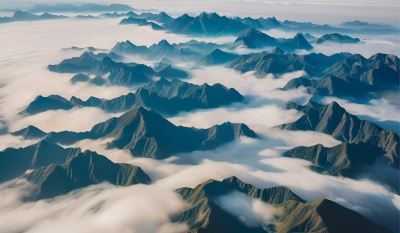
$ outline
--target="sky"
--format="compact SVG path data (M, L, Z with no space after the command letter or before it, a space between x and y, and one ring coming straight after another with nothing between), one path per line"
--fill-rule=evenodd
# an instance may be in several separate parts
M218 1L204 0L191 0L187 1L169 0L121 0L117 2L113 2L108 0L100 0L90 1L85 2L106 4L115 3L121 3L129 5L137 9L155 9L167 12L173 16L177 16L186 13L195 15L203 11L214 11L218 13L234 16L269 17L274 16L279 20L293 20L310 22L321 24L329 24L336 25L347 21L360 20L370 22L388 23L397 26L399 25L399 1L391 0L371 1L354 0L344 1L346 0L332 1L325 0L319 1L312 0L296 1L275 1L253 0L242 0L232 1L222 0ZM34 0L16 1L5 0L0 2L0 8L27 8L37 3L50 4L71 2L80 4L85 3L74 0L55 1L53 0L42 0L38 1Z

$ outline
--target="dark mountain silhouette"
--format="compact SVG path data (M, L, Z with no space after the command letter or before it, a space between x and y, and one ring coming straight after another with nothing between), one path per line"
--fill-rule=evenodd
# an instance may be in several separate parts
M305 87L304 92L310 94L315 94L323 96L335 96L340 98L344 97L356 99L364 99L379 98L383 95L385 91L391 90L388 88L373 86L364 83L353 78L349 75L338 77L331 75L325 77L320 79L311 79L304 77L295 78L291 80L282 88L279 90L291 90L296 89L300 87Z
M149 60L159 60L165 57L169 58L173 58L176 57L177 53L177 49L166 41L166 40L162 39L158 44L153 44L153 45L149 47L149 49L151 52L147 58Z
M79 73L81 74L77 74L73 76L70 80L70 82L74 84L78 82L86 82L90 80L90 79L87 75L83 74Z
M46 133L35 127L31 125L29 125L29 126L25 128L15 132L11 133L12 135L17 136L21 136L25 139L33 139L44 138L46 135Z
M157 113L151 110L142 107L138 107L127 112L118 118L112 118L102 123L96 124L90 131L84 132L73 132L69 131L55 132L48 133L44 140L50 143L57 143L69 145L81 140L86 139L113 138L113 141L107 144L109 149L114 148L129 150L134 157L146 157L150 158L163 159L168 157L175 153L184 152L190 152L196 150L211 150L223 144L243 136L252 137L254 138L258 136L244 124L235 124L229 122L206 129L200 129L177 126L174 125Z
M155 76L159 77L168 78L187 78L188 76L188 75L185 71L175 68L174 68L170 65L168 65L162 69L155 74Z
M60 146L54 144L50 144L45 141L41 141L37 143L24 148L8 148L0 152L0 183L16 178L24 174L29 169L34 169L52 164L62 164L70 158L74 156L81 151L79 148L64 148ZM42 136L35 134L32 135L42 137ZM31 125L28 129L33 127Z
M351 143L345 142L331 148L327 148L320 144L309 147L300 146L292 149L284 153L283 156L304 159L312 162L313 164L310 168L315 171L324 174L339 176L354 177L364 165L371 165L375 163L376 159L385 154L383 150L377 146L372 145L361 142L357 143Z
M238 33L238 37L235 41L230 47L231 48L235 48L241 46L248 48L253 48L251 49L276 46L278 44L278 40L263 33L253 28L249 28L242 31Z
M98 76L94 77L95 78L89 80L89 83L97 86L103 86L106 82L107 81L103 78L99 76Z
M212 36L233 35L239 32L248 27L248 26L244 24L233 19L227 18L226 16L222 16L222 17L215 13L205 13L205 12L196 17L191 17L185 14L175 19L165 26L171 33L182 34L193 36Z
M228 67L242 72L255 71L255 75L260 78L264 77L269 73L280 73L297 71L302 70L307 72L311 76L317 76L322 75L324 70L336 62L342 60L348 56L348 53L335 54L331 56L327 56L322 54L317 54L313 53L306 55L297 55L293 53L284 53L279 44L271 53L265 52L253 54L242 55L230 63Z
M379 147L384 151L388 161L387 163L399 170L399 136L393 132L388 130L385 130L371 122L366 120L361 120L356 116L350 114L336 102L331 103L320 107L312 108L308 108L303 116L295 122L278 126L276 128L287 130L315 131L331 135L334 138L343 142L355 143L362 142Z
M309 42L313 42L316 38L317 40L317 38L313 36L309 33L307 33L303 35L305 39L306 38Z
M313 48L307 40L303 35L302 33L298 33L294 38L287 40L286 41L281 43L281 46L292 50L299 49L311 50Z
M113 52L117 54L121 54L134 55L147 56L149 53L150 55L150 50L145 46L137 46L133 44L128 40L125 42L119 42L110 50Z
M235 20L249 26L249 27L261 30L261 29L265 29L265 27L258 21L260 20L254 19L253 19L250 17L243 18L243 19L239 17L235 17L234 20Z
M349 74L352 78L357 79L363 82L371 85L382 86L397 86L400 84L399 79L399 68L400 62L398 57L394 55L378 53L367 59L358 54L350 56L343 60L344 61L339 61L328 68L324 71L326 74L330 74L334 75L338 77Z
M128 18L122 19L120 23L119 23L120 25L129 24L134 24L140 26L149 26L154 30L163 30L165 29L161 26L157 24L152 22L148 22L147 20L143 18L138 18L130 17Z
M133 17L144 18L139 16L141 15L139 15L131 11L130 11L126 13L120 13L116 12L110 13L104 13L99 16L102 17L115 18L122 17Z
M202 65L208 66L215 65L221 65L232 61L236 59L239 55L232 53L225 52L220 50L221 49L215 49L215 50L203 58L198 61L197 64Z
M345 44L350 44L359 43L361 39L357 38L353 38L346 35L342 35L338 33L334 33L332 34L326 34L322 36L315 41L315 43L319 44L324 42L326 41L330 41L342 44L347 43Z
M199 54L206 54L210 53L216 49L221 49L226 48L230 45L226 44L217 44L209 42L208 43L203 41L200 42L192 39L193 40L188 41L188 42L176 44L171 44L177 49L181 49L190 48L190 50Z
M212 233L221 232L248 232L252 233L265 232L328 232L344 232L348 233L353 232L391 232L382 226L374 223L357 213L325 198L312 202L306 202L295 194L289 189L285 187L276 187L264 189L257 188L250 184L245 183L235 177L231 177L221 181L209 180L204 182L193 188L181 188L176 190L190 206L187 210L172 218L172 222L186 223L189 227L189 232L208 232ZM233 192L238 192L268 204L270 204L281 210L274 217L277 222L276 226L272 224L267 226L261 225L250 227L246 224L246 218L241 220L220 207L217 198L227 195Z
M0 23L6 23L16 21L29 21L46 20L59 19L68 18L67 16L59 15L55 15L47 13L45 13L41 15L32 14L27 12L25 12L18 10L20 11L16 11L12 17L0 17Z
M257 19L264 27L267 30L280 28L278 29L284 29L288 28L286 26L281 24L275 17L271 17L265 18L261 17Z
M68 110L74 107L96 107L108 112L122 112L136 107L143 106L148 107L158 112L168 115L172 115L176 114L180 111L189 111L198 108L215 108L220 106L242 101L243 97L233 88L229 89L220 84L215 84L212 86L205 84L200 86L174 79L170 81L162 78L157 81L140 88L134 94L130 93L110 100L100 99L95 97L91 97L84 101L73 96L69 101L61 96L53 95L46 97L40 96L36 97L34 101L29 104L27 108L19 113L22 115L33 115L44 111L61 109ZM45 136L43 132L40 137Z
M141 83L145 83L150 82L150 77L154 76L156 72L152 68L145 65L139 64L127 64L113 61L110 57L105 57L101 60L98 60L89 55L87 51L79 57L75 57L70 59L66 59L57 65L49 65L48 68L51 71L61 73L78 73L82 72L89 73L97 75L104 75L110 72L108 79L111 84L130 87Z
M24 176L29 181L35 184L31 199L41 199L52 198L59 195L66 194L73 190L104 182L108 182L115 185L126 186L142 183L143 184L149 184L151 181L147 174L139 167L128 164L111 162L108 158L93 152L87 150L74 156L67 160L64 164L60 165L53 164L41 167Z

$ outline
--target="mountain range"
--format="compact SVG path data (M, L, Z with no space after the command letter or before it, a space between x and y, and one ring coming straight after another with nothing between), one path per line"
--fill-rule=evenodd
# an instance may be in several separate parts
M64 148L58 145L54 144L50 144L45 141L41 141L37 143L24 148L8 148L0 152L0 183L16 178L24 174L30 169L35 169L52 164L63 164L70 158L81 152L79 148ZM33 136L38 136L42 137L43 135L34 134L32 127L29 128L32 139Z
M289 189L281 186L264 189L257 188L250 184L245 183L235 177L230 177L222 181L210 180L204 182L198 185L194 188L181 188L176 190L190 206L187 210L172 218L172 222L185 223L190 227L186 233L197 232L213 233L222 232L247 232L251 233L266 232L275 232L279 233L288 232L341 232L345 233L362 232L391 232L385 228L371 221L359 214L336 203L326 198L322 198L313 202L307 202L298 196ZM223 208L217 199L233 193L238 193L243 195L273 206L279 210L273 218L274 222L270 224L249 224L244 217L239 218Z
M20 11L16 11L13 15L12 17L0 17L0 23L5 23L17 21L33 21L42 20L59 19L68 18L68 16L59 15L55 15L47 13L44 13L41 15L32 14L27 12Z
M311 76L318 76L323 75L323 70L341 60L351 55L348 53L340 53L329 56L319 53L320 54L313 53L305 55L299 55L292 53L286 53L278 46L270 52L266 52L242 55L230 63L228 67L242 72L243 73L250 71L255 71L255 75L260 78L264 77L269 73L279 73L299 71L302 70L307 72Z
M163 30L165 29L161 26L157 24L152 22L148 22L146 19L142 18L128 17L130 18L125 18L119 23L120 25L129 24L134 24L140 26L149 26L154 30Z
M338 33L334 33L332 34L326 34L315 40L315 43L320 44L324 42L329 41L342 44L352 44L359 43L361 39L357 38L353 38L346 35L342 35Z
M305 87L304 92L310 94L316 94L322 96L333 96L341 98L349 98L357 100L362 100L369 99L380 98L384 95L386 91L397 91L391 88L382 87L369 85L362 82L353 78L349 75L338 77L332 75L328 75L323 78L317 79L312 79L305 77L294 78L287 83L283 88L278 88L281 90L291 90L296 89L300 87Z
M110 73L107 79L108 82L113 85L126 86L128 87L140 84L151 82L151 77L156 76L164 76L170 78L178 77L177 78L187 77L187 72L169 66L157 72L150 67L142 64L114 62L108 55L99 60L102 57L94 57L88 52L84 52L81 56L63 60L62 62L56 65L49 65L48 68L51 71L61 73L79 73L83 72L98 75L103 75ZM110 54L114 54L112 51Z
M123 186L127 186L141 183L144 184L148 184L152 181L147 174L139 167L128 164L120 163L113 163L107 158L94 152L87 150L85 152L76 154L76 155L70 158L64 163L60 165L52 164L35 169L24 176L27 180L35 185L34 189L30 197L32 200L41 199L52 198L56 196L66 194L73 190L86 187L90 185L106 182L116 185Z
M94 107L99 108L107 112L123 112L141 106L147 107L166 115L174 115L181 111L188 111L199 108L215 108L224 105L228 105L234 102L239 102L243 100L243 96L232 88L229 89L220 84L215 84L211 86L207 84L200 85L196 85L181 81L177 79L173 79L169 81L161 77L158 81L150 83L138 89L135 93L131 93L109 100L101 99L94 97L90 97L85 101L73 96L70 100L57 95L51 95L47 97L37 96L24 110L19 113L24 116L29 115L33 115L50 110L68 110L76 107Z
M394 55L378 53L367 59L361 55L357 54L350 56L341 61L339 61L328 68L324 70L324 73L334 75L338 77L345 75L349 75L353 78L359 80L363 82L371 85L382 86L393 86L397 87L400 83L399 78L399 68L400 62L398 57Z
M399 169L399 136L395 133L391 131L383 129L371 122L366 120L361 120L356 116L350 114L343 108L334 101L329 104L322 106L318 106L312 107L312 104L303 108L304 115L294 122L274 127L285 130L315 131L330 135L334 138L342 142L355 143L363 142L380 148L386 157L379 159L384 163L388 164L397 169ZM293 103L291 106L295 106Z
M203 58L199 60L196 64L205 66L220 65L222 65L231 62L236 59L239 55L233 53L225 52L219 49L215 49L214 51L207 55Z
M237 124L228 122L205 129L201 129L178 126L177 127L157 113L152 110L139 107L129 111L118 117L114 117L104 122L94 125L90 131L82 132L75 132L67 131L47 133L43 139L50 143L58 143L66 145L70 145L78 141L86 139L113 138L111 142L107 143L107 148L113 148L129 150L134 157L143 157L159 159L163 159L180 152L191 152L197 150L211 150L223 144L234 140L243 136L257 138L256 134L244 124Z

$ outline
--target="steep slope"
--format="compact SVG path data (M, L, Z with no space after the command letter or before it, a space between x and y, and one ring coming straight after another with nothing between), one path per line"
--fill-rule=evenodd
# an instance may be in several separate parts
M202 85L196 85L181 81L177 79L173 79L169 81L161 77L157 82L153 82L140 88L135 92L108 100L94 97L90 97L85 101L73 96L69 101L61 96L52 95L48 97L39 96L32 102L28 106L28 107L19 113L24 116L36 114L50 110L56 110L60 109L67 110L74 108L87 107L96 107L108 112L119 112L126 111L133 108L141 106L148 107L163 114L170 115L174 115L181 111L188 111L199 108L215 108L224 105L228 105L234 102L239 102L243 100L243 96L238 93L234 88L229 89L219 83L212 86L206 84ZM23 136L28 133L20 131L13 134L17 136ZM46 134L44 132L36 133L43 138ZM33 130L39 131L35 127Z
M142 107L138 107L127 112L118 118L114 117L104 122L94 125L90 131L82 132L73 132L69 131L55 132L49 132L44 139L50 143L57 143L69 145L81 140L86 139L113 138L111 142L107 143L108 149L115 148L129 150L134 157L144 157L160 159L164 159L175 153L184 152L191 152L197 150L210 150L243 136L257 138L256 134L244 124L236 124L228 122L205 129L200 129L178 126L177 127L157 113L151 110Z
M188 75L185 71L175 68L174 68L170 65L168 65L162 69L155 74L156 77L171 78L187 78L188 76Z
M24 148L8 148L0 152L0 183L16 178L22 175L29 169L34 169L52 164L63 164L65 161L74 156L80 151L80 149L70 148L65 149L59 146L54 144L50 144L45 141L41 141L37 143Z
M150 50L145 46L137 46L132 43L128 40L124 42L118 42L111 50L111 52L113 52L117 54L123 54L134 55L147 56L150 52Z
M310 50L314 47L309 44L309 43L304 37L302 33L298 33L295 37L285 42L281 43L281 45L285 47L293 50L297 49L301 49Z
M198 61L197 64L207 66L217 65L221 65L232 61L238 57L239 55L222 51L219 49L215 49L215 50L203 58Z
M212 36L233 35L249 27L244 24L233 19L227 18L226 16L222 16L222 17L215 13L208 13L202 12L199 16L195 17L191 17L185 14L177 18L170 23L165 27L172 33L183 34L191 36Z
M96 153L88 150L82 153L78 153L76 156L71 158L62 165L57 165L53 164L39 168L24 176L29 181L36 185L31 199L39 199L52 198L59 195L66 194L73 190L104 182L108 182L115 185L126 186L142 183L148 185L151 181L147 174L139 167L128 164L119 163L113 163L105 157Z
M338 33L334 33L332 34L326 34L322 36L315 41L315 43L320 44L327 41L331 41L336 43L345 44L350 44L359 43L361 39L357 38L353 38L346 35L342 35Z
M291 130L314 131L332 135L332 137L343 142L355 143L362 142L379 147L386 153L385 155L390 161L387 163L399 170L399 136L391 131L382 129L382 128L369 121L361 120L355 116L350 114L336 102L331 103L320 107L307 109L302 117L293 123L285 124L275 127L284 130Z
M284 153L283 156L304 159L313 163L314 165L310 167L313 170L320 173L336 176L341 175L341 176L352 177L357 174L358 170L362 168L363 165L372 165L378 157L382 156L385 152L379 147L361 142L356 144L344 142L344 143L338 145L331 148L327 148L320 144L314 146L308 147L303 146L294 148Z
M358 99L374 98L378 98L386 91L390 90L389 88L379 87L369 85L348 76L343 76L339 78L331 75L329 75L320 79L310 79L305 77L295 78L289 81L281 90L291 90L296 89L302 86L306 88L304 91L305 93L314 94L325 96L348 97Z
M258 232L276 232L280 233L289 232L364 232L390 232L385 228L372 222L361 215L329 200L322 198L314 202L306 202L299 197L286 187L276 187L265 189L259 189L250 184L244 183L234 176L221 181L209 180L197 186L193 189L189 188L181 188L176 190L190 206L187 210L172 218L173 222L186 223L189 227L188 233L197 233L204 232L208 233L227 232L249 232L253 233ZM238 192L268 204L272 205L280 210L274 217L277 222L276 226L267 226L260 224L256 226L249 227L246 223L246 219L240 219L222 208L218 203L217 198L234 192Z
M394 55L378 53L367 59L360 55L356 54L348 57L342 61L339 61L328 68L324 71L326 74L330 74L334 75L338 77L340 76L349 74L353 78L359 80L363 82L371 85L382 86L393 86L397 87L400 83L399 76L399 69L400 61L398 57Z
M232 49L241 46L248 48L253 48L251 49L258 48L271 47L275 46L279 43L277 39L271 37L266 34L259 31L253 28L249 28L242 31L238 33L238 37L230 47Z

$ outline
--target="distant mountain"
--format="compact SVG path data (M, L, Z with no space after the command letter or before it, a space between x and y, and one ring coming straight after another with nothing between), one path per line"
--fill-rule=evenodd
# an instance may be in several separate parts
M147 56L150 52L150 50L145 46L137 46L133 44L128 40L125 42L119 42L110 50L113 52L117 54L137 55L143 56Z
M46 133L35 127L31 125L27 127L18 131L11 133L12 135L17 136L21 136L25 139L35 139L44 138L46 135Z
M249 27L261 30L264 29L266 28L261 24L259 20L255 19L253 19L250 17L243 18L243 19L239 17L235 17L234 20L235 20L249 26Z
M93 47L80 48L78 47L73 46L69 48L62 48L61 50L67 51L70 50L77 51L88 50L90 52L94 52L101 49L97 49Z
M362 142L379 147L385 152L389 164L399 170L399 136L391 131L382 129L382 128L369 121L361 120L356 116L350 114L336 102L331 103L320 107L312 108L308 108L303 116L295 122L278 126L276 128L287 130L315 131L327 134L340 141L344 142L355 143Z
M97 76L94 78L89 80L89 83L97 86L103 86L106 82L107 81L103 78L99 76Z
M317 40L317 38L308 33L307 33L303 35L304 37L305 38L310 42L314 41L316 38Z
M257 19L261 24L262 25L263 25L266 30L275 29L279 28L280 29L286 29L285 25L282 25L275 17L271 17L265 18L262 17Z
M108 79L111 84L130 87L141 83L145 83L150 82L150 77L154 76L156 73L152 68L145 65L137 64L127 64L113 61L110 57L105 57L101 60L97 60L87 52L84 52L81 56L63 60L62 62L56 65L49 65L48 68L51 71L61 73L89 73L97 75L104 75L110 72Z
M36 97L34 101L29 104L27 108L20 112L21 115L33 115L44 111L61 109L68 110L74 107L96 107L108 112L123 112L141 106L148 107L163 114L170 115L174 115L181 111L188 111L199 108L215 108L220 106L242 101L243 97L233 88L229 89L219 83L212 86L205 84L200 86L192 84L175 79L169 81L161 77L157 82L153 82L138 89L135 94L131 93L110 100L100 99L95 97L91 97L84 101L73 96L69 101L61 96L53 95L46 97L40 96ZM41 131L37 133L40 138L47 134ZM18 136L27 134L24 132L18 132ZM33 130L38 131L35 127Z
M221 49L215 49L215 50L203 58L198 61L197 64L206 66L217 65L221 65L232 61L236 59L239 55L232 53L225 52L220 50Z
M295 78L291 80L282 88L279 90L291 90L296 89L300 87L305 87L304 92L310 94L315 94L323 96L333 96L341 98L345 97L349 98L358 99L364 99L379 98L383 95L385 91L389 91L391 89L382 87L372 86L352 78L349 75L338 77L332 75L328 75L323 78L319 79L311 79L304 77Z
M200 42L192 39L193 40L188 41L188 42L176 44L171 44L177 49L191 48L190 49L190 50L199 54L206 54L210 53L216 49L221 49L229 47L229 45L227 44L217 44L209 42L208 43L203 41Z
M345 75L351 75L352 78L357 79L363 82L371 85L382 86L396 86L396 87L400 84L399 75L399 68L400 62L398 57L394 55L378 53L367 59L358 54L350 56L343 60L336 63L325 69L324 73L334 75L338 77Z
M263 33L253 28L249 28L242 31L238 33L238 37L235 41L230 47L231 48L235 48L241 46L254 49L257 48L272 47L277 45L278 44L278 40Z
M90 80L90 78L86 75L79 73L81 74L77 74L73 76L70 80L70 82L74 84L78 82L86 82Z
M346 35L342 35L338 33L334 33L332 34L326 34L322 36L315 41L315 43L320 44L327 41L330 41L342 44L350 44L359 43L361 39L357 38L353 38Z
M139 167L128 164L111 162L108 158L93 152L87 150L74 156L67 160L64 164L60 165L53 164L36 169L24 176L29 181L36 185L32 195L32 199L41 199L52 198L59 195L66 194L73 190L104 182L108 182L115 185L126 186L142 183L143 184L148 184L152 181L145 172Z
M249 27L244 24L233 19L227 18L226 16L222 16L222 17L215 13L208 13L202 12L199 16L195 17L191 17L185 14L171 21L168 25L164 25L171 33L184 34L190 36L212 36L233 35Z
M303 35L302 33L298 33L295 37L280 44L285 48L288 48L292 50L299 49L311 50L313 48L307 40Z
M145 18L148 20L153 20L159 23L166 24L167 24L174 20L173 18L168 15L164 12L160 12L157 16L153 17L149 17Z
M250 184L245 183L235 177L231 177L221 181L209 180L204 182L193 188L181 188L176 190L190 206L187 210L172 218L172 222L184 223L188 225L189 229L186 233L193 232L229 232L233 233L240 232L258 233L265 232L276 232L280 233L287 232L343 232L347 233L356 232L391 232L382 226L374 223L361 215L338 204L325 198L312 202L307 202L299 197L286 187L276 187L265 189L259 189ZM240 193L249 197L260 200L264 203L272 205L280 210L275 214L274 219L278 223L269 225L263 224L249 226L246 218L240 219L233 215L220 206L218 198L234 193L235 192Z
M153 44L153 45L149 47L149 49L151 52L149 56L146 58L149 60L159 60L165 57L173 58L176 57L177 51L177 49L166 41L166 40L162 39L158 44Z
M228 67L242 72L255 71L255 75L260 78L265 77L269 73L280 73L297 71L302 70L307 72L311 76L322 76L324 69L339 61L343 60L351 54L345 53L335 54L331 56L327 56L322 54L317 54L313 53L306 55L297 55L293 53L284 53L279 44L279 46L269 53L265 52L253 54L242 55L240 56L230 63Z
M235 124L229 122L206 129L197 129L193 127L189 127L175 126L156 112L142 107L138 107L127 112L118 118L114 117L104 122L95 125L90 131L84 132L72 132L68 131L58 132L50 132L44 139L50 143L57 143L69 145L81 140L86 139L113 138L111 142L107 143L108 149L115 148L129 150L134 157L146 157L150 158L163 159L168 157L175 153L184 152L189 152L197 150L210 150L243 136L257 138L256 134L244 124Z
M137 14L131 11L130 11L126 13L120 13L116 12L110 13L104 13L99 16L101 17L115 18L122 17L134 17L143 18L141 17Z
M377 28L392 27L391 25L373 24L366 22L364 22L357 20L353 21L351 21L345 22L339 25L343 27L354 28Z
M47 166L51 164L62 164L70 158L75 156L76 154L80 152L80 149L70 148L64 148L60 146L54 144L50 144L45 141L41 141L37 143L24 148L8 148L0 152L0 183L16 178L24 174L29 169L34 169L39 168L43 166ZM42 137L44 135L39 135L32 131L32 126L28 127L32 136L38 136ZM33 137L26 137L31 138Z
M129 24L134 24L140 26L151 26L153 30L163 30L165 29L161 26L157 24L152 22L148 22L147 20L143 18L138 18L130 17L128 18L122 19L120 23L119 23L120 25Z
M166 67L156 73L155 76L159 77L168 78L187 78L188 76L188 75L185 71L175 68L174 69L171 65L167 65Z
M59 19L68 18L67 16L59 15L54 15L47 13L45 13L41 15L32 14L27 12L20 11L16 11L12 17L0 17L0 23L6 23L16 21L31 21L44 20Z
M59 3L60 4L50 5L40 5L42 4L35 5L28 11L31 12L35 13L46 12L76 12L74 13L83 12L96 12L117 11L127 11L134 10L133 8L127 5L122 4L118 4L102 5L90 3L86 4L83 4L79 6L71 4Z

